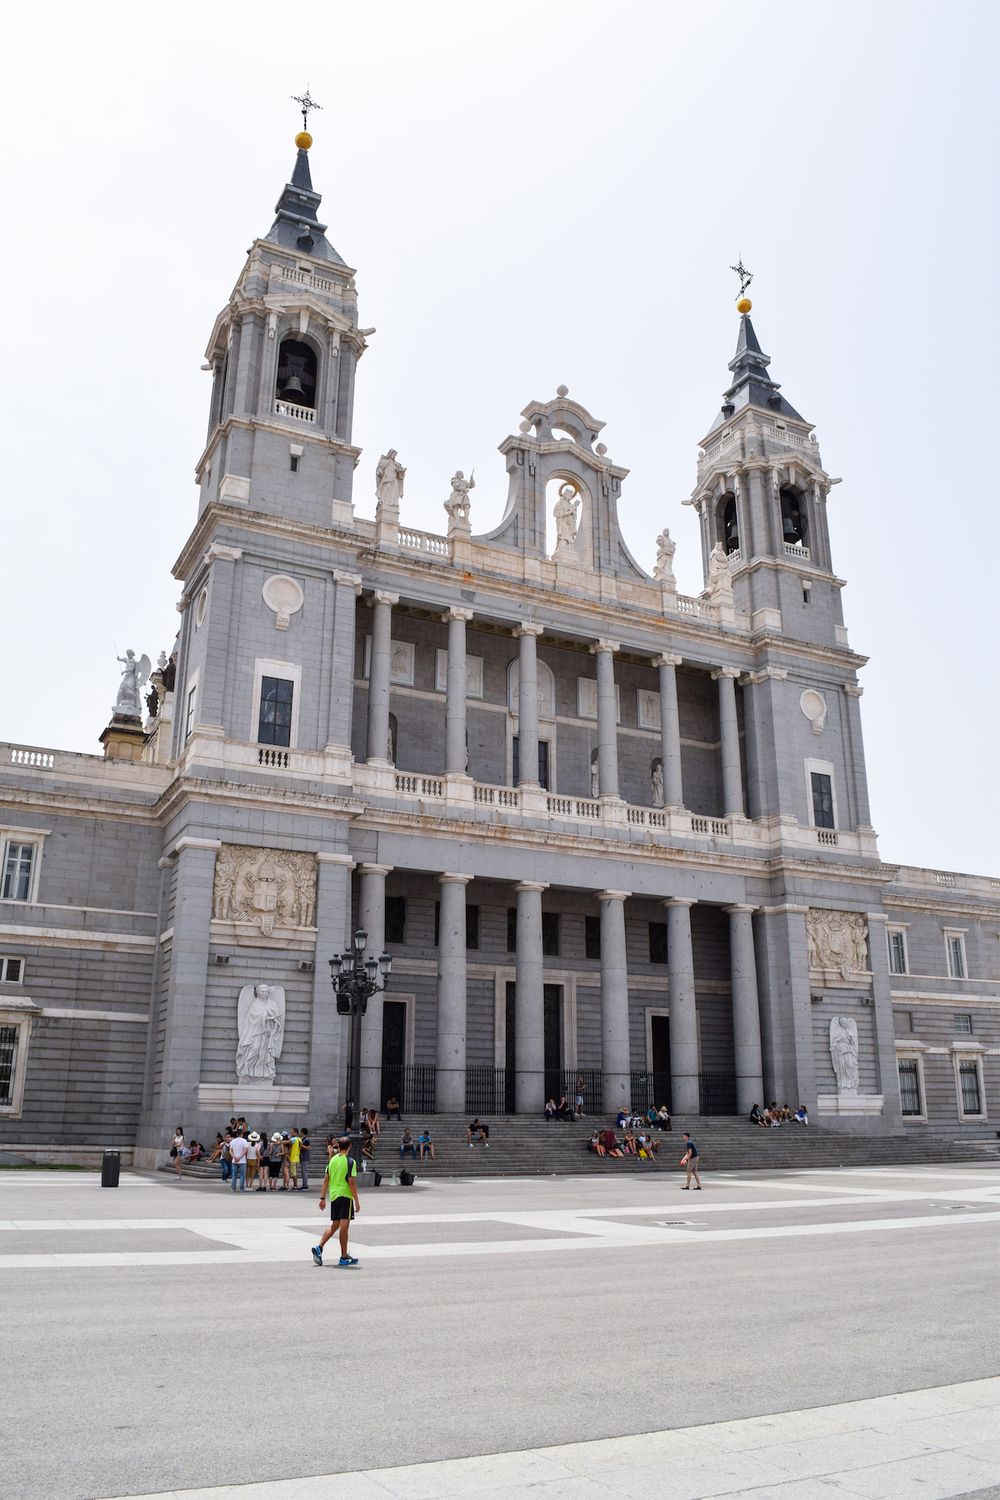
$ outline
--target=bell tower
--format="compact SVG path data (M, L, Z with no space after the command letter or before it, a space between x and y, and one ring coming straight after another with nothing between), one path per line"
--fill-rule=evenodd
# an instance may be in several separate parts
M753 630L770 630L817 645L846 643L840 595L844 583L833 572L825 504L834 481L823 468L813 426L791 405L769 373L770 358L762 350L750 317L752 304L745 292L751 278L740 263L741 293L736 305L740 321L735 355L728 367L732 377L719 413L700 445L697 483L689 502L699 514L705 578L709 577L709 560L715 548L724 552L730 565L736 610L750 616Z
M279 197L272 226L264 236L254 241L228 303L215 320L203 367L213 375L207 444L195 470L200 488L200 513L213 502L318 525L349 524L353 520L352 483L359 452L352 444L353 401L357 363L365 349L365 333L358 326L355 274L328 240L318 212L322 199L313 187L309 159L312 137L305 127L295 136L296 154L292 175ZM318 107L307 95L300 101L305 126L309 110Z

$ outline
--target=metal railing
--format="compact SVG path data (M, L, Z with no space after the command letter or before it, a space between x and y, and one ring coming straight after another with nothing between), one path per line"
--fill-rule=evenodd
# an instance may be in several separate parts
M573 1069L561 1071L551 1075L546 1071L546 1098L554 1097L558 1103L559 1096L565 1095L570 1104L574 1104L578 1081L582 1081L582 1090L584 1097L583 1109L586 1115L600 1114L602 1107L602 1074L600 1069ZM557 1087L550 1088L548 1080L552 1076Z
M699 1075L699 1112L703 1115L735 1115L737 1111L736 1080L735 1074L726 1072L704 1072Z
M423 1114L435 1113L436 1069L433 1065L417 1065L413 1066L389 1065L381 1069L381 1085L377 1102L379 1110L384 1114L386 1101L393 1097L398 1099L403 1112ZM347 1097L354 1099L359 1108L370 1106L377 1101L359 1097L353 1074L353 1068L347 1067Z
M502 1067L475 1066L466 1068L465 1079L465 1112L475 1115L501 1115L513 1112L514 1105L508 1094L508 1083L513 1090L513 1074L508 1078L507 1069Z
M633 1109L644 1112L650 1108L658 1108L665 1104L668 1110L672 1109L671 1098L670 1076L668 1072L661 1072L655 1071L635 1071L631 1072L630 1101Z

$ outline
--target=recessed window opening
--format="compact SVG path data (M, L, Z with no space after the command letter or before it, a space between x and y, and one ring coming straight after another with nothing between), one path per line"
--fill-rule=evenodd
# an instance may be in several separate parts
M781 510L782 536L785 543L801 546L807 545L808 528L805 509L800 497L796 491L787 487L782 487L779 492Z
M264 676L261 683L260 715L258 729L258 743L286 747L290 746L291 732L293 692L294 684L290 680Z
M23 980L23 960L18 957L2 957L0 961L0 982L14 984L20 984Z
M299 456L294 454L290 455L290 470L294 473L298 472L299 466Z
M722 512L722 537L727 555L740 549L737 507L735 496L729 495L724 498L724 504Z
M907 1117L921 1116L923 1112L921 1100L919 1065L915 1059L899 1059L898 1068L902 1116Z
M309 345L298 340L287 339L282 342L279 351L275 393L279 400L307 408L315 408L316 401L317 365L316 355Z
M834 829L835 825L832 786L832 779L829 775L813 771L811 777L813 812L813 821L816 828Z

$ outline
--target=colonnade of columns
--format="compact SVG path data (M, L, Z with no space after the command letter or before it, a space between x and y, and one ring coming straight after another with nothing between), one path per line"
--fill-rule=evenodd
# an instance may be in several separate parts
M467 1014L466 888L472 875L448 872L438 876L440 908L436 1069L437 1107L440 1112L462 1112L465 1102ZM540 1114L544 1101L544 969L541 896L549 888L545 882L525 881L516 884L517 912L514 1072L515 1107L518 1113ZM631 1070L625 907L632 892L610 889L599 891L601 944L601 1045L604 1110L611 1111L630 1102ZM664 899L667 916L671 1087L674 1113L697 1114L700 1104L700 1057L691 918L692 898L680 896ZM753 924L754 904L738 903L728 907L734 1052L738 1112L745 1113L763 1096L761 1034ZM369 952L382 952L385 928L385 880L392 867L382 864L360 864L359 924L367 930ZM371 999L363 1030L361 1098L379 1096L382 1037L382 995Z
M369 671L367 763L386 767L388 760L392 609L400 596L379 589L373 595L373 617ZM441 615L448 627L448 655L446 697L445 771L449 776L466 776L467 628L473 611L454 606ZM519 688L518 692L519 786L535 789L539 784L537 641L544 627L536 622L522 621L513 632L518 642ZM618 733L614 659L621 647L618 641L601 638L590 647L596 663L599 791L602 799L619 800ZM676 671L683 658L667 651L651 659L659 677L660 713L660 755L663 769L664 803L668 808L683 808L684 802L680 727ZM724 665L711 673L718 684L723 803L722 813L728 818L745 815L736 695L738 668Z

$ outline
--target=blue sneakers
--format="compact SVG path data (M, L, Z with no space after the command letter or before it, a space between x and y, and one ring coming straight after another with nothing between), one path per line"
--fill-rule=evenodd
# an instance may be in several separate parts
M341 1267L350 1267L358 1265L358 1259L349 1255L340 1257L338 1264Z
M316 1245L316 1246L311 1247L311 1252L314 1263L318 1266L323 1266L323 1261L322 1250L320 1246Z

